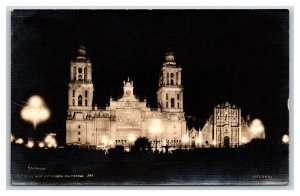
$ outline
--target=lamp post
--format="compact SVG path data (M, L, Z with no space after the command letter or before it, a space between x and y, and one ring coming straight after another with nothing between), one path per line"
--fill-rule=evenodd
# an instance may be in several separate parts
M165 149L165 153L168 154L168 150L170 146L169 147L168 143L166 139L164 139L162 144Z
M132 146L133 144L136 140L136 136L134 134L130 133L127 139L128 139L129 143L129 149L130 153L132 150Z
M38 136L36 132L35 132L37 129L37 125L48 120L50 117L51 113L49 108L47 107L45 102L42 97L41 97L37 95L33 95L27 101L25 106L22 106L22 108L20 112L21 117L23 120L28 122L32 124L34 129L33 131L33 135L32 142L30 139L30 141L27 145L28 148L33 148L33 147L35 144L35 140L36 140Z
M149 127L149 131L155 134L155 150L157 153L158 148L157 150L157 135L162 132L162 124L160 119L153 119Z
M257 139L258 138L258 134L260 139L261 139L261 133L265 132L264 131L264 127L262 121L259 119L254 119L251 124L250 126L250 130L254 133L253 134L254 139Z
M108 139L106 135L102 136L101 142L103 143L104 147L105 153L108 153L106 152L106 148L108 141Z
M202 146L202 140L201 136L199 136L197 137L195 142L196 142L198 148Z
M182 141L184 145L185 143L184 147L185 145L185 149L187 149L187 144L188 146L189 139L188 135L184 135L182 138Z

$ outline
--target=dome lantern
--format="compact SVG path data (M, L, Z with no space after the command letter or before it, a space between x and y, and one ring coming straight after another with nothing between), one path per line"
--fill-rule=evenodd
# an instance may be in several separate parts
M77 52L78 52L77 59L86 59L86 50L84 46L82 45L80 45Z
M165 61L168 62L174 62L175 61L174 52L173 52L169 50L169 52L168 50L165 54Z

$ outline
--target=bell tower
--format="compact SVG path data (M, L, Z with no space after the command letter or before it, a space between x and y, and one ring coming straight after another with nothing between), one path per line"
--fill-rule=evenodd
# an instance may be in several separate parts
M68 109L71 110L92 110L93 94L94 89L92 81L92 64L86 57L86 50L85 48L82 44L78 49L76 59L71 61L70 64L70 80L68 84Z
M161 108L163 112L183 112L183 88L181 79L181 75L182 69L175 61L174 51L167 51L165 54L165 62L164 62L160 72L159 83L159 87L157 93L157 99L158 107L160 107Z

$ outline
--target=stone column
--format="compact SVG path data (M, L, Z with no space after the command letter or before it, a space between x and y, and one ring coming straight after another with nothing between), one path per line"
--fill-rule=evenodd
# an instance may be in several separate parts
M89 66L87 66L87 81L91 81L92 79L91 71L91 67Z
M69 87L68 92L68 103L69 107L72 106L72 102L73 96L72 98L73 93L73 89Z
M92 107L93 93L93 87L90 87L88 90L88 94L87 98L88 102L88 107Z
M167 83L167 75L166 71L163 71L163 85L166 85Z
M74 68L71 63L70 68L70 78L72 82L75 78L74 77Z
M179 71L178 74L178 79L177 84L180 85L181 85L181 71Z

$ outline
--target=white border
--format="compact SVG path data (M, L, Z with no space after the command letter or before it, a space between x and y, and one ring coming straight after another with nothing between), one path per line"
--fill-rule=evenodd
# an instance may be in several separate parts
M103 2L100 4L94 3L97 1L92 1L86 2L82 0L77 2L76 0L69 2L61 0L44 1L46 2L32 0L26 1L18 0L14 1L2 0L0 4L1 6L0 16L1 24L1 50L0 54L2 55L1 61L0 84L3 85L0 97L3 99L1 106L1 115L0 132L1 144L0 152L3 158L5 157L6 151L5 144L7 140L5 133L6 128L5 123L7 122L6 115L6 105L8 100L6 100L7 92L3 90L7 87L6 80L6 62L10 57L6 54L7 50L6 45L6 36L3 32L9 33L10 31L5 24L7 22L6 15L6 6L51 6L46 9L60 8L67 9L67 7L52 7L55 6L73 6L68 8L73 9L77 6L92 6L90 7L84 7L85 9L89 8L93 9L102 7L95 7L95 5L102 6L119 6L117 7L107 7L117 9L121 6L129 6L121 8L142 8L146 9L151 8L160 8L156 6L167 6L170 8L194 8L201 9L204 7L194 7L195 5L200 6L210 6L205 8L209 9L214 8L219 8L224 9L233 7L210 7L213 6L252 6L249 8L261 8L257 6L267 6L270 8L280 8L275 6L295 6L294 17L294 21L298 21L297 8L297 1L288 0L286 1L271 0L273 1L262 0L237 2L233 0L226 1L216 0L217 1L211 0L203 2L196 2L189 0L185 0L184 3L177 0L169 0L161 1L157 0L140 2L131 0L127 1L120 0ZM297 87L299 76L298 77L299 69L295 65L293 75L294 83L294 100L291 99L291 104L295 103L294 118L296 120L294 130L294 148L299 149L298 141L299 135L297 132L298 125L297 120L298 115L297 104L293 101L299 99L299 89ZM1 195L4 193L9 195L14 194L24 194L18 191L5 191L6 187L6 175L2 175L6 173L6 163L2 159L0 170ZM173 194L192 194L190 195L201 194L206 195L211 193L211 191L201 191L201 193L193 191L176 191L171 193L162 191L155 192L151 191L144 192L136 191L134 193L138 195L143 194ZM297 55L298 50L298 41L296 36L293 43L290 44L291 64L293 61L293 47L295 47L294 51ZM297 150L294 151L295 158L295 176L300 176L297 165L299 165L299 154ZM232 195L238 195L245 194L245 191L235 191L231 192L219 190L213 193L219 194L224 194L228 193ZM25 194L36 194L43 195L52 194L55 192L49 191L30 191ZM272 191L271 195L282 194L296 194L295 191L276 192ZM247 193L260 195L269 193L258 191L251 191ZM77 195L82 194L82 192L77 190L68 192L67 194ZM300 34L295 22L294 31L295 36L296 35ZM132 191L123 191L114 192L118 194L130 193L132 195ZM294 187L297 191L299 185L296 177L295 177L295 183ZM298 58L296 54L294 62L297 66ZM99 192L91 191L88 194L100 194ZM110 194L103 190L101 194ZM191 187L186 187L183 189L194 189ZM179 6L185 6L183 7L173 7L174 5ZM73 189L76 187L69 187L69 189ZM149 5L153 7L143 7ZM115 189L115 187L110 187L110 189ZM132 7L132 6L140 5L137 7ZM291 129L293 125L291 121ZM82 187L85 189L90 187ZM216 189L216 187L212 187L212 189ZM39 8L37 7L29 7L32 8ZM291 38L294 36L291 33ZM146 187L145 189L150 189Z

